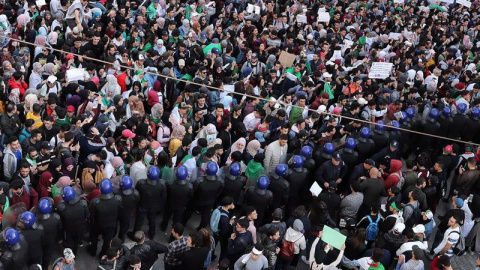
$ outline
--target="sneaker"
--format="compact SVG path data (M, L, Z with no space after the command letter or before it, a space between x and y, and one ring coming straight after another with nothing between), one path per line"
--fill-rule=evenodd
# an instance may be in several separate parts
M79 247L84 247L84 244L82 240L79 244Z
M305 255L303 255L302 257L301 255L301 260L306 264L308 265L309 264L308 260L307 260Z

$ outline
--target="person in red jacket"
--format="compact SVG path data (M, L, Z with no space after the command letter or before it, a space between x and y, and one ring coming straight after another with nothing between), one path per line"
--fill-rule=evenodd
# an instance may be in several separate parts
M22 72L18 71L14 72L13 76L8 82L9 90L15 89L18 88L20 92L20 101L23 101L25 94L25 93L28 88L28 84L24 81L24 77Z
M10 205L12 206L20 202L24 202L27 210L31 209L31 208L36 206L38 202L38 193L32 188L24 185L24 183L22 179L15 179L14 181L10 183L10 190L9 194L10 200Z
M391 158L390 165L389 173L383 172L382 176L384 180L384 182L385 190L388 191L392 186L396 186L399 183L401 174L402 163L400 160L392 159Z

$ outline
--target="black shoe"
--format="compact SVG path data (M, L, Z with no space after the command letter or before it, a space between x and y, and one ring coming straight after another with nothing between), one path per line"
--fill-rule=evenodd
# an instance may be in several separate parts
M149 234L149 236L148 236L150 240L154 240L155 234Z
M166 231L168 225L166 223L165 225L163 224L160 225L160 229L162 232Z
M83 241L79 242L79 247L83 247L84 245Z

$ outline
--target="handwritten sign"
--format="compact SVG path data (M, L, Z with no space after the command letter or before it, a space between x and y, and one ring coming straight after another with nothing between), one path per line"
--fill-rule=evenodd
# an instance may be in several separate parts
M378 62L374 62L371 67L370 70L369 74L369 78L376 79L384 79L388 78L393 67L393 63Z
M457 4L460 4L468 8L472 7L471 6L471 2L470 2L466 0L457 0Z
M74 81L84 80L84 69L82 68L72 68L68 70L67 69L66 75L68 79L69 82Z
M292 66L296 58L296 55L289 53L285 51L282 51L279 58L279 62L281 63L283 67L287 68Z
M388 37L389 39L398 40L399 40L400 36L401 38L401 33L390 33Z
M318 22L329 22L330 20L330 14L327 12L319 12L318 15Z
M307 17L304 15L298 14L296 17L298 23L307 23Z

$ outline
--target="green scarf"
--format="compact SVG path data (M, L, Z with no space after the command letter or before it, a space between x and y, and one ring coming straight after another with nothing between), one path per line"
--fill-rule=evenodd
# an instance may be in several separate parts
M245 174L248 178L249 179L256 185L256 183L260 175L264 174L264 169L262 163L259 163L253 160L251 160L248 164L246 169Z
M160 119L158 119L154 118L151 114L149 118L149 119L157 125L160 123Z

